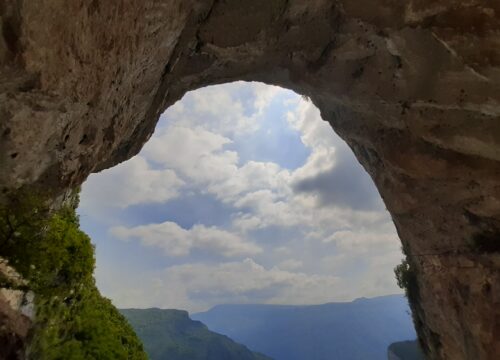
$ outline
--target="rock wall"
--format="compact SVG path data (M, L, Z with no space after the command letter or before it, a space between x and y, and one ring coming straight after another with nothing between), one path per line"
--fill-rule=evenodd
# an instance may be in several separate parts
M114 0L3 0L0 4L0 191L6 193L24 186L37 186L58 194L82 183L90 173L110 167L133 156L149 138L160 114L187 91L212 84L238 80L255 80L286 87L310 97L333 128L349 145L374 180L394 221L417 274L418 300L412 304L419 335L431 359L495 359L500 352L500 2L479 0L308 0Z
M33 298L32 293L20 290L26 283L24 279L9 265L5 259L0 258L0 359L24 359L24 344L28 338L29 332L33 318Z

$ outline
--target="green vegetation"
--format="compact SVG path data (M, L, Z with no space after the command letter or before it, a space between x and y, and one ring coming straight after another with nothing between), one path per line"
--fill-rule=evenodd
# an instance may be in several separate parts
M236 343L227 337L210 331L202 322L190 320L187 312L178 310L146 309L126 309L120 310L130 322L143 342L146 350L152 360L161 360L165 359L172 360L271 360L267 357L251 351L244 346Z
M79 220L75 212L78 200L77 195L58 211L51 211L46 201L42 196L23 193L11 197L0 206L0 257L5 259L28 281L24 289L34 292L35 320L27 353L30 358L51 360L108 359L147 359L141 344L126 320L109 301L101 296L95 285L93 274L95 264L94 249L88 236L79 229Z
M394 270L398 286L406 291L405 293L409 300L417 300L419 296L419 291L417 282L416 273L413 267L408 259L403 259L401 264L397 265Z
M441 343L439 335L428 328L424 326L425 320L425 313L421 306L420 291L417 279L417 272L411 258L403 249L407 259L403 259L401 264L395 267L394 271L395 273L398 286L405 290L405 293L412 311L412 316L420 347L424 354L430 355L431 349L428 344L432 343L432 349L437 349L441 347Z

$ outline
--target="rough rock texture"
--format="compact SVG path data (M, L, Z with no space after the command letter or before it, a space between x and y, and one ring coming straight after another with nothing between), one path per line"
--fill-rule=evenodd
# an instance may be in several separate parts
M32 321L33 311L32 293L16 289L25 285L25 281L21 277L4 259L0 258L0 355L0 359L24 359L24 344L28 336Z
M10 191L24 185L35 185L61 193L83 181L90 173L109 167L136 154L151 134L160 113L189 91L206 85L237 80L253 80L283 86L310 97L333 128L344 138L374 180L394 220L404 246L416 267L420 300L413 308L420 336L432 359L496 359L500 351L500 2L480 0L206 0L115 0L2 0L0 6L0 191Z

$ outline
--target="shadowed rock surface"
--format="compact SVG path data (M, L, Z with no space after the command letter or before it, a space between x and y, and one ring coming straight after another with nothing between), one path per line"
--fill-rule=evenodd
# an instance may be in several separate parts
M0 3L0 190L4 194L28 185L61 194L82 183L89 174L114 165L135 155L151 134L160 114L190 89L236 80L253 80L286 87L310 97L323 116L353 150L361 164L373 178L391 215L417 276L411 304L419 336L430 359L496 359L500 349L500 5L499 1L421 0L311 0L249 0L217 1L189 0L99 1L7 0Z
M417 340L413 341L405 341L392 343L388 348L388 360L426 360L419 345Z

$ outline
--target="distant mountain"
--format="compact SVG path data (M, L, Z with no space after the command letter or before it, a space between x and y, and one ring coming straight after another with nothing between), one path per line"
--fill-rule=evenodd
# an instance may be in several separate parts
M417 339L412 341L407 341L397 342L390 345L388 349L388 360L425 360L425 357L419 345Z
M277 360L386 360L388 346L394 342L416 338L406 298L400 294L369 299L363 298L347 303L331 303L322 305L306 306L256 305L219 305L204 313L193 314L192 318L201 321L214 331L224 334L256 351L263 353Z
M254 353L244 346L236 343L226 336L211 332L202 322L190 320L187 311L173 310L155 309L121 309L120 311L128 320L143 343L145 349L151 360L272 360L267 357L258 353Z

